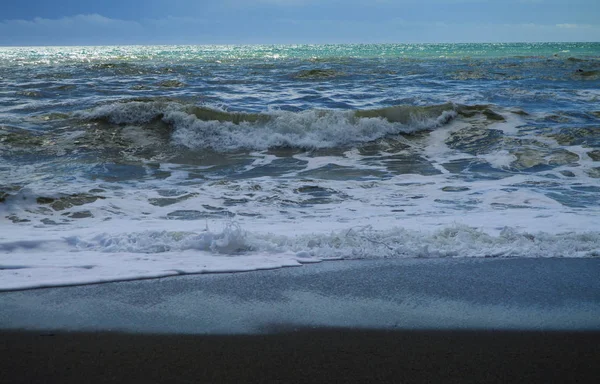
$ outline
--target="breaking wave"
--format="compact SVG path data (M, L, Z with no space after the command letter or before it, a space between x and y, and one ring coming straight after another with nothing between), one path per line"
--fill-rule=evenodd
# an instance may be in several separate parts
M279 253L294 253L299 257L307 257L321 259L407 258L422 257L429 258L452 257L474 258L479 257L525 257L529 258L578 257L600 257L600 232L552 234L519 232L513 228L505 228L497 235L490 234L469 226L455 225L430 233L400 228L385 230L374 230L370 226L356 227L343 231L337 231L326 234L310 234L294 236L255 233L243 230L239 225L229 223L221 232L204 231L199 233L193 232L148 231L139 233L101 234L87 241L77 238L70 239L71 244L80 249L108 252L155 253L189 250L207 251L223 255L250 254L256 252Z
M447 123L457 116L458 107L451 103L431 106L397 106L373 110L319 110L315 109L297 112L277 110L264 113L229 112L215 108L195 106L171 100L134 100L103 105L90 111L80 112L75 116L83 119L118 125L145 125L161 121L170 127L172 144L183 146L192 149L209 149L221 152L240 150L261 150L276 147L311 149L341 147L370 142L391 135L405 134L434 129Z

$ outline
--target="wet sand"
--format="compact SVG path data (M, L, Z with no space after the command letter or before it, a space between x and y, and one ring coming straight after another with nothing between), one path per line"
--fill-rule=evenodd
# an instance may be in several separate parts
M582 330L600 330L600 258L594 259L457 259L363 260L320 263L300 267L232 274L193 275L156 279L0 293L0 329L58 330L71 331L111 331L153 333L217 334L263 333L284 324L301 328L328 327L379 329Z
M170 278L8 292L0 292L0 383L59 382L63 383L100 382L238 383L243 382L341 382L502 382L545 383L596 382L600 374L600 259L575 259L373 260L334 262L250 273L185 276Z

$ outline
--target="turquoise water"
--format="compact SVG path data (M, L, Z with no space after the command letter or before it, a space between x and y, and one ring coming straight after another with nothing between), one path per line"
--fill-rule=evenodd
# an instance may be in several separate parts
M470 58L544 57L555 56L578 57L597 57L600 50L600 43L470 43L448 44L356 44L300 45L198 46L124 46L92 47L42 47L0 48L0 51L4 57L23 60L78 61L114 59L129 60L155 60L160 59L181 61L186 60L209 60L274 59L380 58L420 58L424 59L447 58L465 59Z

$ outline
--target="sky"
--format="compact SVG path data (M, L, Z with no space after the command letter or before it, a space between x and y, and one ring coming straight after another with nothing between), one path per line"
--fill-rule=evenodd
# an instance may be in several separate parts
M596 0L217 0L213 1L193 0L5 0L0 8L0 46L79 45L167 44L269 44L340 43L413 43L436 42L481 42L600 41L600 1Z

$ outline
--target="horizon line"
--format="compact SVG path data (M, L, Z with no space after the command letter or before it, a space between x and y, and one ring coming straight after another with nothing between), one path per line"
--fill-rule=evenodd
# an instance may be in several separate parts
M351 43L346 42L342 43L329 42L315 43L151 43L147 44L137 43L115 44L73 44L51 45L4 45L0 44L0 48L66 48L89 47L140 47L185 46L189 47L198 46L292 46L296 45L305 46L349 45L440 45L449 44L458 45L481 44L495 45L508 44L599 44L600 41L479 41L465 42L377 42L367 43L363 42Z

